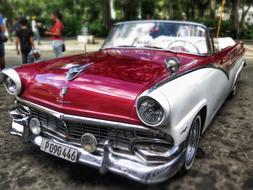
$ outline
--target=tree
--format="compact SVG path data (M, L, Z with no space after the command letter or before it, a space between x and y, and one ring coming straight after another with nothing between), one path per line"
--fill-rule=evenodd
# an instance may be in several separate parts
M133 20L137 19L137 14L138 16L137 12L138 8L138 1L134 0L122 0L121 4L123 13L123 18L126 20Z
M240 20L240 24L239 22L240 27L239 27L240 29L244 27L244 24L245 18L248 13L248 12L253 4L252 0L242 0L241 5L240 7L242 11L240 17L241 15Z
M210 18L215 19L216 3L216 0L211 0L210 3Z
M199 17L202 17L203 18L207 9L210 4L210 0L196 0L196 5L198 8L199 13Z
M110 4L110 0L101 0L102 5L103 17L104 15L103 19L104 17L104 22L106 29L110 29L112 25L111 10Z
M232 7L231 14L232 31L232 34L234 34L234 37L237 38L239 34L239 10L240 0L231 0Z
M154 18L155 12L154 6L155 7L157 7L156 4L157 1L149 0L141 0L141 8L142 18L145 19L149 19Z

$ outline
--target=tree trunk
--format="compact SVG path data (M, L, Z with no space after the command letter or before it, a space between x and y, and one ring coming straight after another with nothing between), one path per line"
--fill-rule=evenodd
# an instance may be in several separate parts
M102 7L103 13L104 23L106 28L109 29L112 27L112 23L111 12L110 0L101 0Z
M234 34L234 38L238 38L239 32L239 8L240 0L231 0L232 5L231 16L232 30L232 34Z
M216 3L216 0L211 0L210 5L210 17L211 19L215 19Z
M207 9L209 4L210 4L210 1L208 0L204 1L202 0L198 0L196 1L199 12L199 17L202 17L203 18L205 14L206 10Z
M191 19L195 19L195 6L193 0L190 8L191 9L190 13L191 12L190 16L191 14Z
M249 4L248 6L245 10L244 4L242 7L242 13L240 21L239 28L243 28L245 18L251 6Z
M137 14L138 2L135 0L125 0L123 4L124 16L125 19L128 20L133 20L137 18Z

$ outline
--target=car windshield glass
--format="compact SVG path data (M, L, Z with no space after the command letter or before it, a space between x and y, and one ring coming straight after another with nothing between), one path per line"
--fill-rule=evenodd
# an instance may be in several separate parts
M208 53L207 43L206 36L206 29L201 25L185 22L176 22L148 21L146 22L128 22L119 24L114 27L110 35L104 44L103 48L117 48L121 47L136 48L143 48L160 49L164 50L182 52L196 54L204 54Z

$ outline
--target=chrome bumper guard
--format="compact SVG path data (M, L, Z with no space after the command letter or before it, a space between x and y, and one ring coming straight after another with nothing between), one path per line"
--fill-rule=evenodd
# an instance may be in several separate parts
M137 181L144 184L152 184L156 183L161 182L173 176L181 167L183 163L183 158L184 152L181 146L174 146L164 153L162 153L157 155L153 154L146 150L142 150L136 151L132 154L115 150L111 144L112 143L108 140L104 143L103 147L98 147L96 152L92 153L88 153L82 148L69 143L60 141L50 137L50 140L62 145L78 150L79 156L77 162L81 164L92 166L99 169L102 174L107 173L105 172L110 171ZM41 147L43 135L35 136L29 133L28 122L29 117L25 114L29 112L25 107L21 108L19 106L15 106L11 108L9 112L13 120L11 126L10 133L17 136L23 137L24 142L31 142L40 147ZM145 156L153 156L153 159L157 159L158 162L145 162ZM163 160L163 161L159 163L159 160Z

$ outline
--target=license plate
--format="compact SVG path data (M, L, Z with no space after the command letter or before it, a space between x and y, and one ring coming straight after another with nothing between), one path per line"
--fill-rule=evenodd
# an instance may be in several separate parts
M42 141L41 147L40 148L41 150L50 154L64 159L72 162L76 162L77 160L78 155L78 151L77 150L54 142L48 139L43 138Z

